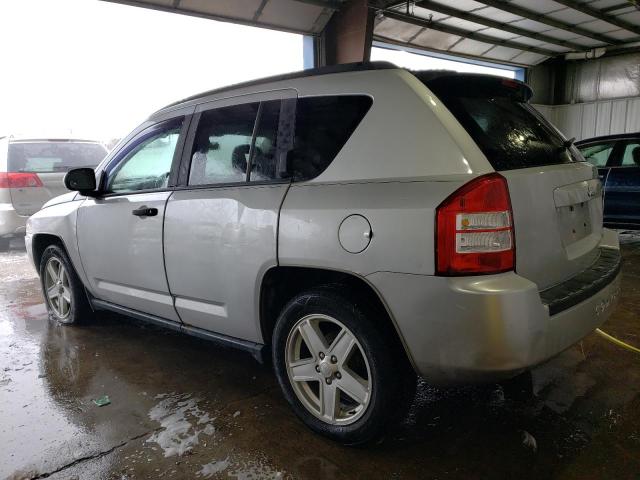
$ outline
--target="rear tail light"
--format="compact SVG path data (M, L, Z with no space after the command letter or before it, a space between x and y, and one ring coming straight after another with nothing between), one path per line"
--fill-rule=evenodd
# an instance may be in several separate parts
M4 173L0 172L0 188L16 188L39 187L43 186L42 182L36 173L26 172L12 172Z
M504 177L496 173L492 173L477 178L464 185L452 194L436 209L436 271L438 275L451 276L496 273L513 270L515 265L515 251L511 204L507 183Z

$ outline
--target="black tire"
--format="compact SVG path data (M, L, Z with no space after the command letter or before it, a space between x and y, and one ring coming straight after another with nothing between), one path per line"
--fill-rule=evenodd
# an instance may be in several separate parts
M11 239L9 238L0 238L0 252L6 252L10 250L10 245Z
M39 269L41 284L46 305L50 319L64 325L68 325L77 324L85 321L91 316L92 312L86 292L83 285L76 272L65 250L61 246L53 244L46 248L41 257ZM48 295L45 283L45 270L50 259L55 259L63 265L68 276L68 284L71 300L67 315L62 316L58 315L52 306Z
M357 445L377 440L385 430L389 422L405 415L407 406L411 403L408 399L415 390L415 374L403 366L409 363L403 358L398 358L399 353L387 336L391 333L380 325L379 319L373 317L378 314L364 303L346 296L335 288L322 287L297 295L285 306L278 319L273 334L272 353L275 372L285 397L299 418L313 431L346 445ZM325 315L336 319L349 329L357 341L369 365L371 392L366 409L356 421L346 425L335 425L322 420L308 410L300 400L293 389L287 369L287 338L300 319L312 314Z

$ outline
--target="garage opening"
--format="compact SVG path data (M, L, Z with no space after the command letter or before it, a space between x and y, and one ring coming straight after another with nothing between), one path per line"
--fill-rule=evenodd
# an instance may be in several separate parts
M411 70L421 70L440 69L468 73L478 73L502 76L513 79L524 80L525 68L513 66L441 53L431 52L404 47L397 47L393 45L374 41L371 53L371 60L387 61Z
M303 35L141 8L107 2L62 0L54 2L3 2L0 18L0 43L9 47L3 53L4 74L0 84L0 135L51 137L85 137L113 144L115 139L122 137L154 111L170 103L200 92L261 77L303 69Z

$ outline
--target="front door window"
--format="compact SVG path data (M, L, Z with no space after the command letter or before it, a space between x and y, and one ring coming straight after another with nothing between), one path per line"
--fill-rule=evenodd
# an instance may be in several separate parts
M143 136L138 144L128 152L125 158L119 162L114 171L110 174L107 189L110 193L125 193L146 190L163 189L167 187L174 155L180 132L182 126L173 124L172 126L152 133L147 136Z

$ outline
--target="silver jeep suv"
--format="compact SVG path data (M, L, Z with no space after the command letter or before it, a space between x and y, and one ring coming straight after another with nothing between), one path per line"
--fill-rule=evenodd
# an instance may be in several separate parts
M571 144L527 103L532 91L523 83L495 77L436 71L410 72L382 62L326 68L247 83L194 96L160 110L127 136L96 169L70 170L65 181L72 192L51 201L27 223L27 249L40 275L51 318L65 324L88 320L94 310L110 310L247 351L262 360L270 352L279 383L294 412L312 429L349 445L375 439L390 420L402 414L416 387L416 373L435 385L511 378L568 348L604 322L612 311L619 289L621 261L616 233L602 228L602 195L597 173Z

